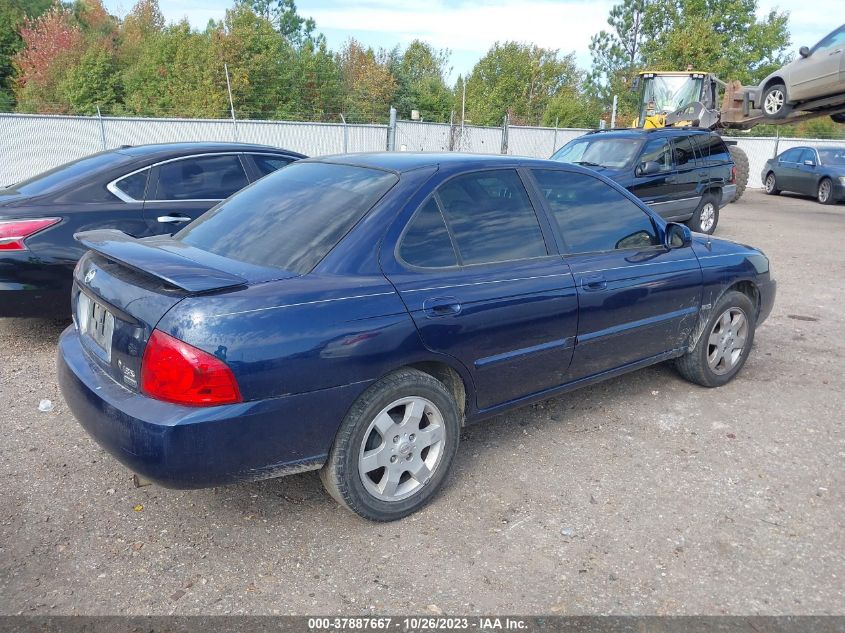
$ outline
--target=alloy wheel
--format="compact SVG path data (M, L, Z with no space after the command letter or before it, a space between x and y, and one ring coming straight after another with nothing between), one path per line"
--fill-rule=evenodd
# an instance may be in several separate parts
M711 202L707 202L702 208L700 212L700 217L699 224L703 232L709 232L713 228L715 221L715 205Z
M780 90L776 89L769 92L766 96L764 103L764 111L769 115L774 115L780 112L785 103L785 94Z
M825 179L820 183L818 191L818 198L820 202L825 203L827 202L831 194L831 185L830 181Z
M444 453L446 429L442 414L435 404L425 398L414 396L399 399L388 405L377 414L366 430L359 453L358 471L365 488L372 496L384 501L398 501L412 496L427 484L439 466Z
M767 193L772 193L775 188L775 177L773 173L770 173L767 177L765 183L765 188Z
M707 353L708 366L716 375L723 375L731 371L741 359L748 334L748 320L743 310L737 307L731 307L723 313L715 323L709 335Z

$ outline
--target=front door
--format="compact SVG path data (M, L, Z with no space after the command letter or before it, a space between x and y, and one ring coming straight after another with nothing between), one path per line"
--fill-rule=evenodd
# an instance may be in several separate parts
M423 344L430 350L452 356L465 366L475 381L478 409L485 409L563 384L571 360L577 322L577 297L574 281L568 267L555 252L549 226L538 218L517 170L499 169L462 174L444 182L418 209L408 224L395 251L382 252L382 267L399 292L416 325Z
M677 214L676 190L677 176L673 165L671 148L668 138L654 138L646 142L637 161L634 173L634 179L629 188L632 193L643 201L663 217L672 217ZM657 171L650 173L655 167Z
M845 26L827 36L812 48L810 56L803 58L798 58L790 70L788 93L789 98L795 100L803 100L824 97L842 92L842 81L840 77L845 67Z
M643 209L624 195L589 174L537 169L534 173L568 253L563 257L572 271L577 287L579 303L579 317L576 344L568 380L577 380L655 357L681 348L697 322L701 299L702 274L698 260L690 247L667 249L663 244L662 230Z

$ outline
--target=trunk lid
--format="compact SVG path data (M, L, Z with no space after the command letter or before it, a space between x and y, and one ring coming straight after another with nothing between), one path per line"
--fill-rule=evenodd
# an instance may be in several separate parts
M84 348L105 372L126 388L138 391L142 356L153 330L164 315L185 297L233 291L253 283L294 276L284 271L244 264L214 255L186 245L168 236L137 239L115 230L97 230L76 234L76 239L89 249L76 266L71 300L74 319Z

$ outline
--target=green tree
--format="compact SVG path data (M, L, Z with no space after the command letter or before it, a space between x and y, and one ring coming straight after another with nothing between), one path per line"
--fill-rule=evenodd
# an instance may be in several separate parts
M377 56L372 48L365 48L354 39L349 39L338 57L343 85L344 97L343 110L349 121L372 121L383 120L387 116L396 87L396 81L388 67L389 60L385 59L386 55Z
M313 38L316 25L313 19L300 16L294 0L242 0L242 3L247 5L257 14L266 18L282 36L286 38L292 45L298 48Z
M410 118L411 110L418 110L424 120L444 122L449 120L452 102L452 94L446 84L446 78L448 71L449 50L436 50L422 40L413 40L401 55L396 49L391 55L390 70L396 79L397 87L394 97L394 104L401 118Z
M12 78L14 73L13 58L23 48L23 41L20 35L19 30L27 18L35 19L45 12L50 6L52 0L3 0L0 4L0 111L10 110L14 105L14 97L12 91Z
M118 109L121 98L121 88L115 55L111 50L101 46L93 46L82 55L78 63L71 67L60 86L65 101L69 104L71 113L93 115L99 107L103 113L111 113Z
M467 117L472 123L482 125L499 125L506 113L510 115L512 124L538 125L542 120L544 111L553 97L565 88L575 88L581 80L581 76L575 64L574 53L560 57L557 50L545 49L532 44L523 44L512 42L501 44L497 42L475 66L467 80Z

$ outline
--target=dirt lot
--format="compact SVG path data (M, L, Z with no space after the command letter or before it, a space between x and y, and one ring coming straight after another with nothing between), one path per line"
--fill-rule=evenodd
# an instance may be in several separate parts
M55 341L63 325L28 320L0 320L0 400L4 408L0 468L0 612L52 614L426 612L466 613L845 614L845 433L845 205L826 207L794 197L767 198L753 191L723 212L718 235L760 246L770 256L780 287L774 313L758 332L752 356L739 378L724 388L712 391L683 382L669 366L658 366L466 429L451 481L436 501L414 517L389 525L367 523L340 509L323 491L315 473L247 485L189 492L133 487L130 474L86 436L63 403L54 380ZM54 401L52 413L37 410L42 398Z

